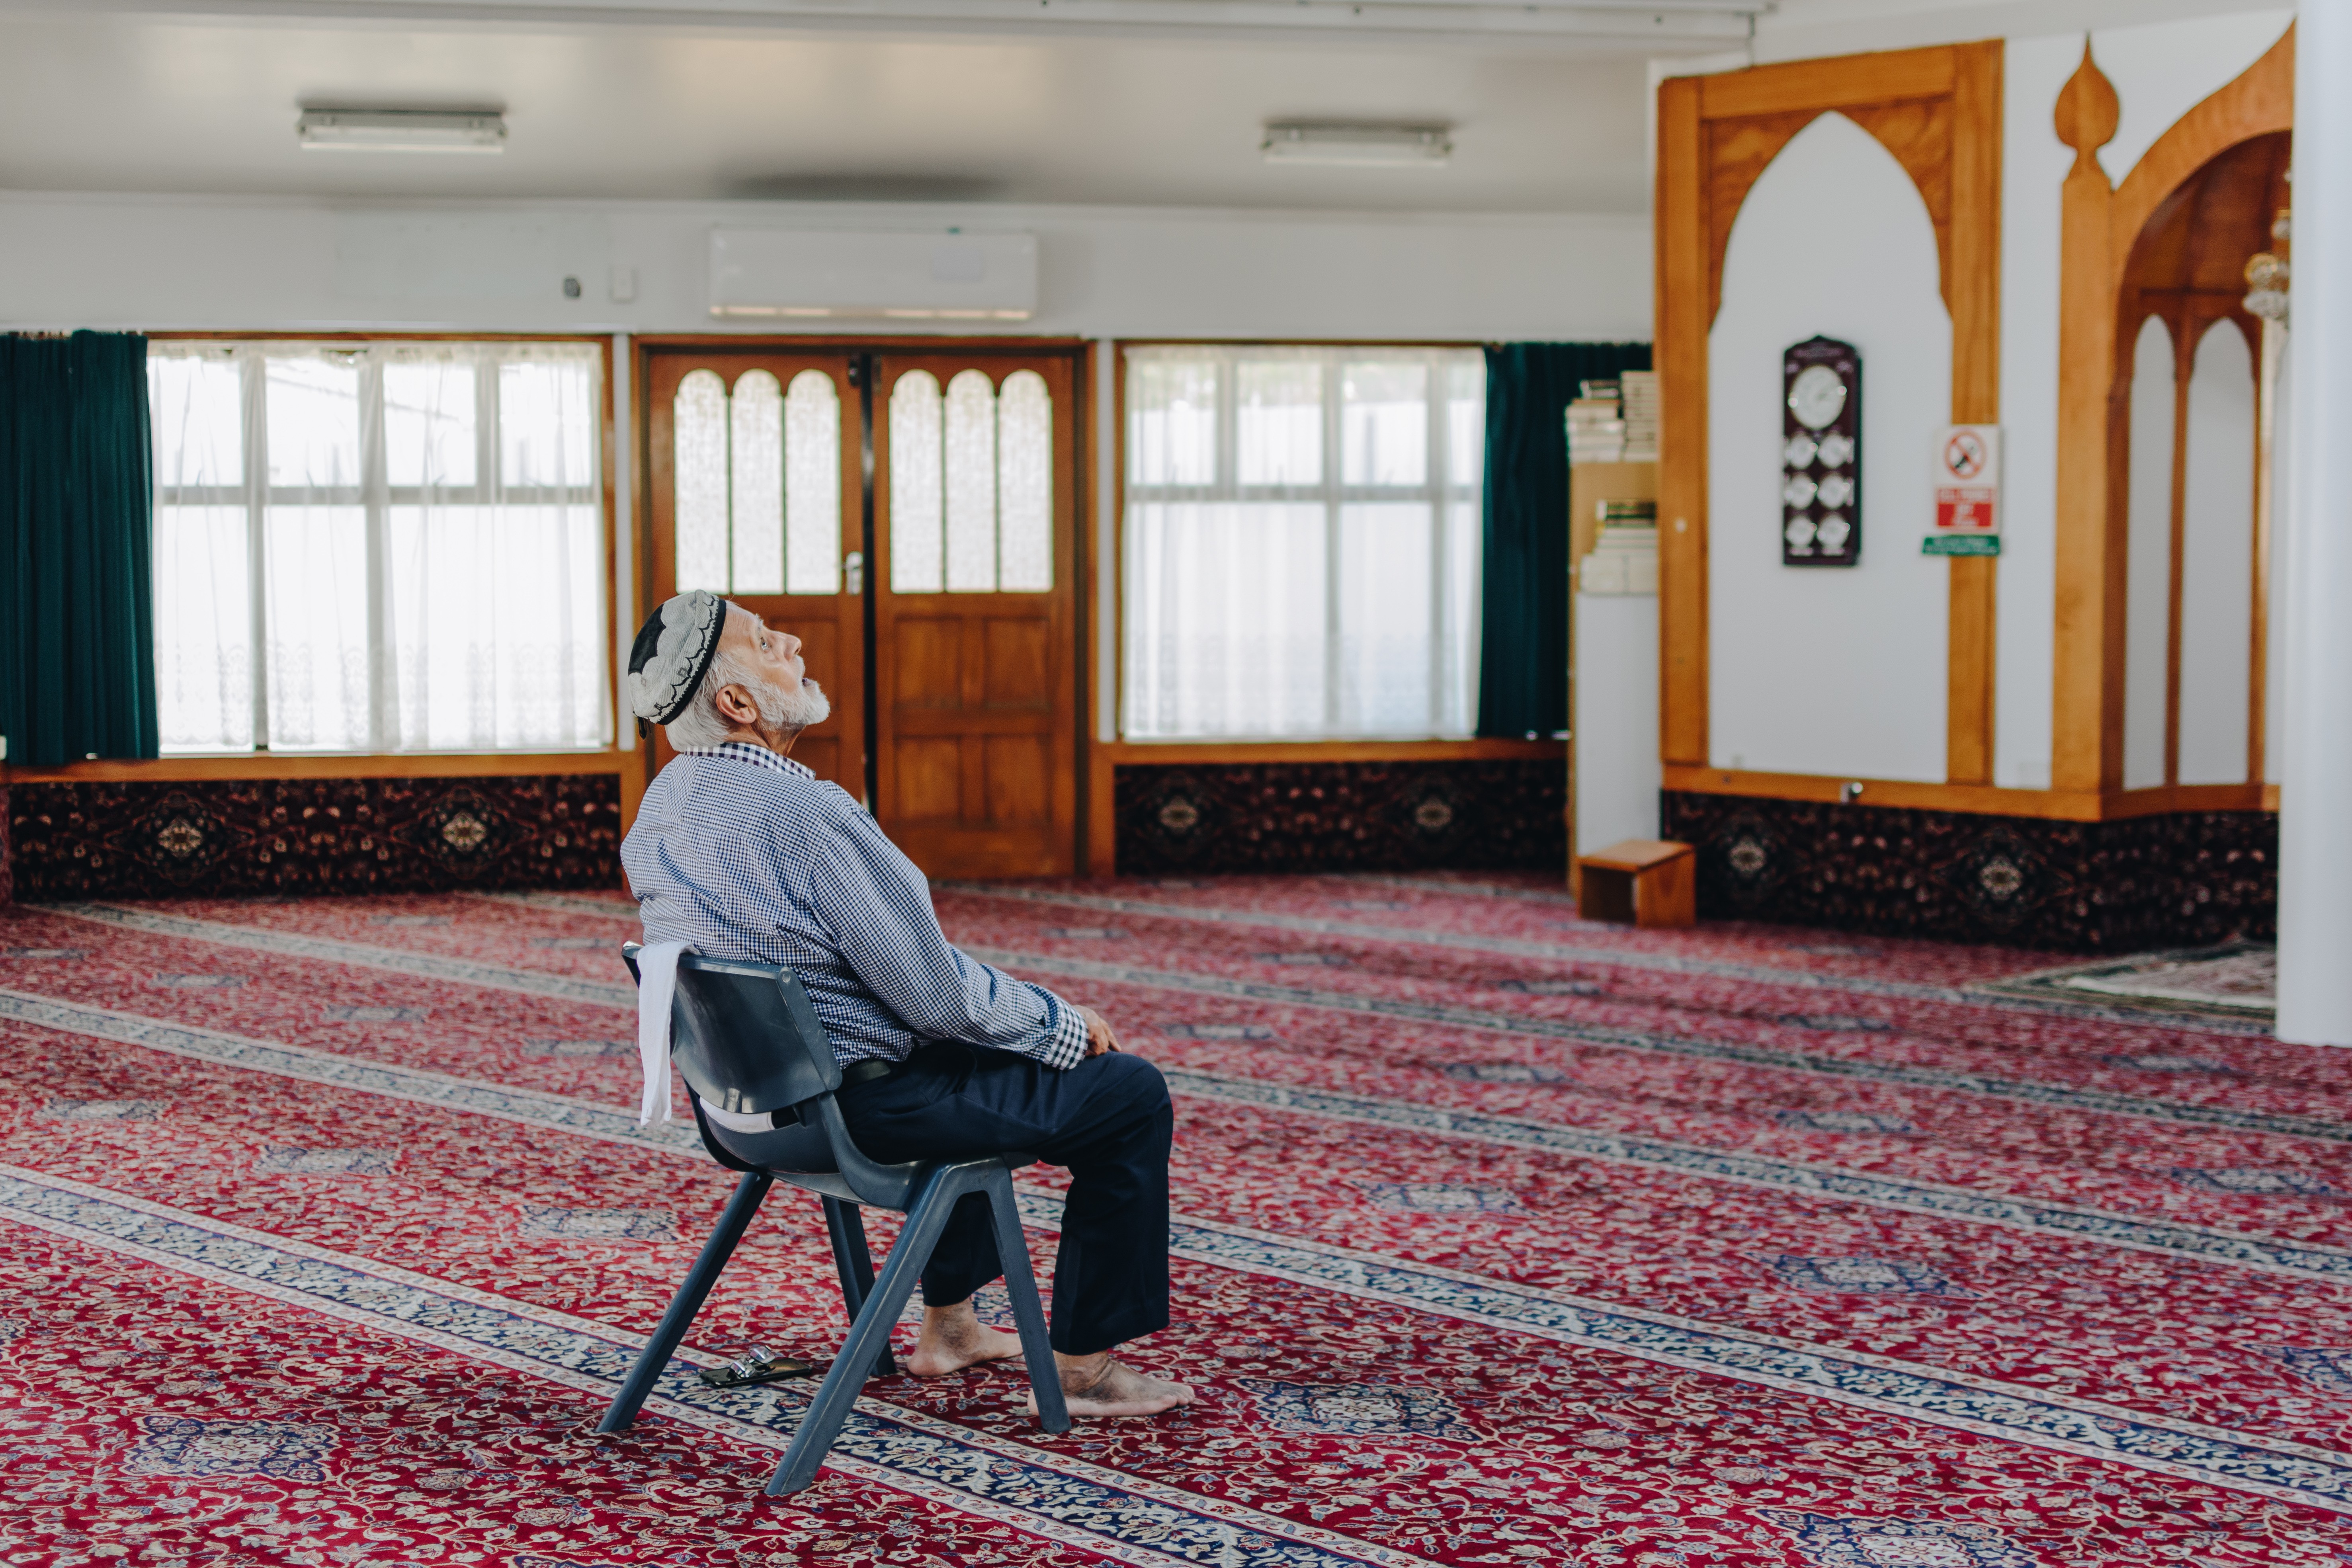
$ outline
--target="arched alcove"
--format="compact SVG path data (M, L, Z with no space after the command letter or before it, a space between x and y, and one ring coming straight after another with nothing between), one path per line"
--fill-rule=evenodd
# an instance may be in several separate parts
M1799 132L1754 181L1726 244L1721 303L1708 338L1709 437L1707 461L1710 765L1724 768L1940 782L1946 775L1947 574L1942 560L1919 554L1916 496L1923 453L1950 415L1952 333L1940 287L1939 245L1930 213L1909 174L1880 141L1843 114L1825 113ZM1854 343L1863 357L1863 555L1854 568L1799 569L1780 564L1781 357L1788 347L1819 333Z
M2252 625L2266 563L2255 559L2253 430L2259 324L2242 310L2246 258L2273 246L2272 224L2289 198L2290 132L2254 134L2219 150L2155 203L2124 256L2116 302L2118 343L2137 345L2117 383L2127 401L2117 457L2127 470L2123 788L2261 783L2250 777L2253 692Z
M1737 287L1732 234L1753 222L1799 139L1874 142L1903 178L1870 186L1880 204L1924 219L1932 240L1928 320L1948 323L1937 353L1948 376L1939 418L1988 423L1999 420L2001 43L1991 41L1780 64L1662 82L1658 92L1657 365L1664 414L1658 480L1660 531L1660 743L1668 790L1727 787L1811 799L1836 799L1843 763L1810 756L1787 773L1733 778L1716 764L1713 684L1735 656L1713 646L1713 432L1717 417L1743 417L1752 396L1738 405L1711 384L1715 324ZM1916 698L1939 698L1945 725L1940 759L1924 776L1968 787L1990 782L1995 560L1984 557L1930 563L1946 590L1938 617L1946 642ZM1833 272L1842 264L1837 242L1822 237L1787 274L1794 281ZM1869 201L1848 190L1813 215L1833 231ZM1866 661L1879 653L1857 636L1845 657ZM1828 330L1818 321L1775 347Z
M2216 605L2222 579L2200 580L2193 598L2200 649L2242 627L2244 702L2218 702L2208 689L2224 667L2207 658L2191 674L2194 768L2182 773L2183 679L2190 542L2200 527L2188 474L2193 454L2202 451L2198 494L2220 496L2231 405L2211 394L2191 400L2195 357L2217 331L2258 342L2257 324L2242 311L2245 260L2272 245L2271 221L2284 205L2293 112L2294 30L2292 26L2267 54L2158 137L2119 186L2112 186L2095 154L2116 133L2117 97L2088 51L2056 104L2056 131L2077 157L2064 185L2059 405L2053 783L2061 789L2105 796L2153 784L2208 787L2172 803L2214 809L2260 804L2266 659L2252 655L2267 591L2266 564L2250 531L2243 619ZM2143 448L2162 439L2170 461L2168 535L2159 543L2150 533L2151 465ZM2148 584L2158 549L2165 554L2167 634L2161 648L2148 641ZM2174 346L2168 387L2138 353L2150 321L2161 321ZM2147 746L2151 683L2161 681L2165 716L2161 769L2151 779ZM2235 712L2248 754L2234 770L2221 761L2217 729ZM2231 512L2206 508L2217 537L2198 537L2198 551L2229 549ZM2160 438L2151 404L2170 406L2171 430ZM2250 498L2255 466L2249 451L2239 461ZM2212 430L2191 434L2192 403Z
M2187 388L2186 449L2183 471L2177 773L2183 784L2242 783L2248 778L2248 733L2253 587L2253 479L2256 402L2255 362L2243 333L2230 321L2210 325L2194 349Z
M2167 783L2168 715L2168 651L2171 639L2172 525L2175 466L2175 348L2166 321L2151 314L2141 323L2134 340L2129 399L2126 631L2126 663L2123 784L2126 788L2156 787Z

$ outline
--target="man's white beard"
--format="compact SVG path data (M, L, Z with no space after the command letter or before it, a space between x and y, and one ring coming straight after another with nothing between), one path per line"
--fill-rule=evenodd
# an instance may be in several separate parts
M791 690L776 681L763 679L748 684L764 724L799 731L824 721L831 712L829 700L815 680L803 679L797 690Z

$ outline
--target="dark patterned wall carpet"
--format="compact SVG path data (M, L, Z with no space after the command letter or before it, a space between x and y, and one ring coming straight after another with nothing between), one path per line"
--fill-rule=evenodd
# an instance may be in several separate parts
M1699 847L1699 914L1844 929L1879 935L1935 937L2077 951L2111 952L2211 942L2235 936L2269 940L2275 932L2277 817L2263 812L2179 813L2097 824L1666 792L1662 798L1665 836Z
M618 886L618 778L606 774L454 778L16 784L0 795L7 823L6 868L16 899L31 902L95 898L400 893L475 889L610 888Z
M1116 860L1120 874L1280 872L1431 868L1565 871L1565 763L1558 761L1481 762L1120 766L1115 769Z
M2274 935L2277 827L2271 813L2195 813L2093 824L1668 793L1662 798L1664 833L1699 845L1701 915L2084 952L2121 952ZM609 774L509 777L111 784L18 784L0 793L0 900L430 892L456 889L617 888L618 782ZM1557 871L1565 858L1562 773L1548 763L1483 763L1132 766L1115 771L1118 868L1129 875L1424 869Z

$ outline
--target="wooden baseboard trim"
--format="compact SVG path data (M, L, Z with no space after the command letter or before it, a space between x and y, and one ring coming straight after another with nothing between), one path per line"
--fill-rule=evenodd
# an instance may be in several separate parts
M2183 812L2278 810L2276 785L2242 784L2184 785L2096 793L1767 773L1668 764L1664 770L1663 788L1671 791L1898 809L1914 809L2060 820L2106 821ZM1845 802L1843 791L1852 783L1863 786L1857 798Z

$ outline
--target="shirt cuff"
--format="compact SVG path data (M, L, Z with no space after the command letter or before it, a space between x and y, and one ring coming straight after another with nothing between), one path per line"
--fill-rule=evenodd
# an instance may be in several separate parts
M1046 995L1055 1015L1047 1036L1035 1053L1044 1065L1061 1070L1072 1068L1087 1058L1089 1035L1085 1020L1075 1005L1049 992Z

